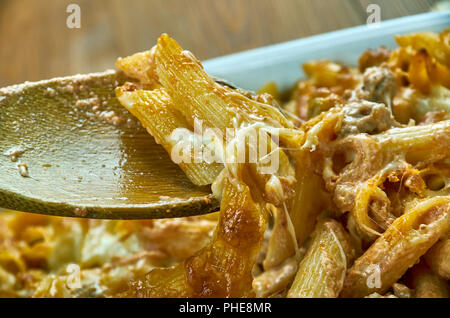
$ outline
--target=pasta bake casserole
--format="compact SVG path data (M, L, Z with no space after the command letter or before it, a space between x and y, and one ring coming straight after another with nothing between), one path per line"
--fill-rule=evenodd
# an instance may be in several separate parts
M0 296L11 297L400 297L448 297L450 271L450 29L439 34L425 33L397 36L398 49L369 49L361 55L356 68L325 60L308 62L302 65L307 78L300 80L289 94L280 95L272 82L255 95L217 80L207 74L198 60L164 33L151 50L118 60L117 65L131 80L116 90L117 98L166 150L194 184L210 187L221 203L220 211L209 215L175 219L139 221L107 221L61 218L8 211L0 214ZM264 151L255 151L255 140L264 145ZM180 148L178 142L182 136L189 141ZM213 155L209 159L202 156L207 149ZM276 158L275 170L269 159Z

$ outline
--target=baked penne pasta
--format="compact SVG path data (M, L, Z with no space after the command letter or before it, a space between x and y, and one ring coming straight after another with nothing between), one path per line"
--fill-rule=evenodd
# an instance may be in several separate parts
M447 238L443 239L437 243L426 253L424 257L427 263L435 273L443 279L450 280L450 239L447 234Z
M128 76L135 79L139 80L139 83L148 86L146 87L154 88L160 86L158 77L156 73L155 65L154 60L155 47L151 49L151 50L134 54L134 55L124 58L119 58L116 62L116 67L120 69Z
M435 197L419 203L413 208L397 219L393 223L372 245L361 257L356 260L354 265L348 270L341 295L343 297L363 297L375 292L384 293L405 273L407 269L415 264L420 257L444 235L450 228L450 197Z
M431 163L450 157L450 121L447 120L430 125L417 126L391 130L376 136L377 141L381 146L386 155L391 155L400 153L404 153L407 161L411 163L415 163L423 161Z
M116 93L118 99L142 124L155 139L157 143L161 144L169 154L171 154L175 143L169 138L176 129L184 129L184 133L191 134L193 141L195 137L193 130L182 114L173 107L173 102L163 87L152 91L144 90L138 90L130 84L130 86L126 87L117 88ZM190 146L183 149L184 153L179 156L187 159L183 161L177 162L188 178L196 185L205 185L212 184L224 166L219 163L215 163L207 164L200 156L200 160L195 160L194 146L194 140ZM201 140L196 142L202 143Z
M254 94L232 86L207 74L198 60L165 33L152 49L118 60L116 64L131 81L115 89L119 102L136 117L194 184L211 187L214 196L221 201L220 211L215 214L177 219L137 221L109 221L65 219L11 212L0 212L0 296L69 297L358 297L382 298L448 297L450 211L450 90L449 29L440 34L421 33L396 37L400 48L368 50L360 57L358 69L330 61L309 61L303 65L306 78L297 82L292 91L280 93L273 82ZM73 284L74 270L81 279Z
M349 236L338 222L330 219L326 219L319 222L312 236L310 245L305 256L299 265L299 268L293 283L287 295L290 298L336 298L342 289L347 268L352 262L355 256L355 251Z
M162 35L158 41L156 52L156 70L161 82L174 100L174 104L186 117L191 124L197 119L203 120L208 127L214 127L222 130L239 125L241 121L251 122L260 121L275 127L292 127L291 123L274 107L255 101L224 86L217 84L203 69L200 62L189 52L184 50L172 39L167 35ZM236 123L236 114L240 115Z
M252 296L252 269L262 242L267 214L265 208L261 206L260 200L261 196L253 186L238 181L232 182L227 180L224 189L224 196L222 200L220 218L212 242L196 254L172 268L154 270L142 278L131 282L131 288L120 296L131 297L223 297ZM247 167L239 166L239 173L245 174Z

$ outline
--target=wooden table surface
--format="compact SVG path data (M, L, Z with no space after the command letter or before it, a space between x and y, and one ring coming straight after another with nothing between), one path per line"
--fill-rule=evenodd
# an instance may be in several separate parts
M436 0L212 0L0 0L0 87L25 81L33 81L52 77L105 70L113 67L115 58L151 48L160 34L166 32L201 59L205 59L230 53L366 23L368 15L366 11L368 4L375 3L380 6L382 20L429 11ZM66 25L66 9L69 3L77 3L81 8L81 29L69 29Z

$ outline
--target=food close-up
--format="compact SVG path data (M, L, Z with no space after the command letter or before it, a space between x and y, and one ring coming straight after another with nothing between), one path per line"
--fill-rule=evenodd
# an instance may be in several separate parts
M117 58L110 71L0 87L0 258L0 297L5 298L205 298L449 298L450 286L450 11L435 13L444 21L434 29L423 28L404 32L364 26L348 37L385 32L386 36L357 50L348 45L351 61L344 61L331 49L307 60L290 55L299 67L291 72L298 77L287 86L269 74L246 86L247 77L217 72L220 61L200 62L194 47L184 48L183 38L164 32L144 50ZM282 54L289 44L256 54Z

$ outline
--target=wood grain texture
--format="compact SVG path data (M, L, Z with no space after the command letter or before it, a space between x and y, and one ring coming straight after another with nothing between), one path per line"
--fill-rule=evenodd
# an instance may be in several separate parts
M383 20L429 11L435 0L429 0L158 0L0 0L0 87L27 81L33 81L78 73L88 73L112 68L117 57L148 49L153 45L160 34L166 32L179 41L182 46L193 51L201 60L221 55L362 24L367 20L366 7L371 3L379 3ZM77 3L81 6L82 22L81 29L70 29L66 27L66 6L71 3Z

